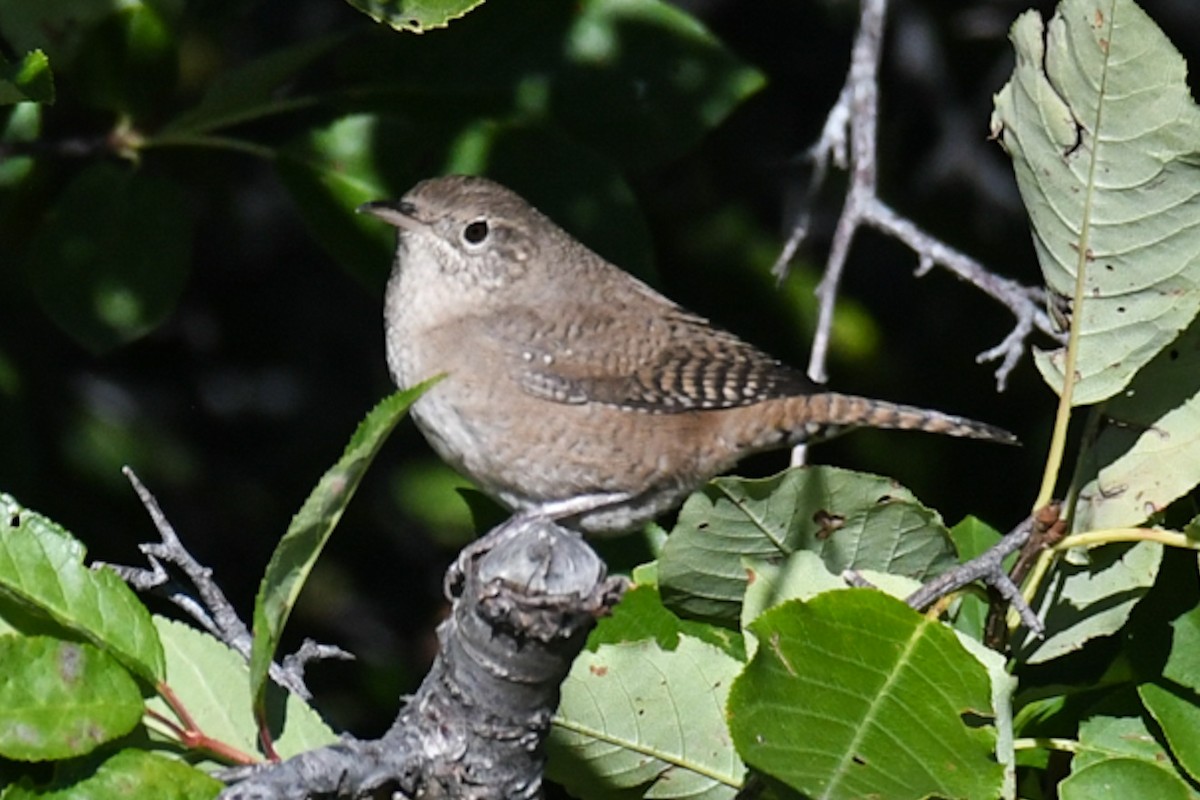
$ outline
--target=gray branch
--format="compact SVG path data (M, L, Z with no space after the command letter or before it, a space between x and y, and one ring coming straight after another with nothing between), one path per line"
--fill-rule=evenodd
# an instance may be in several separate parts
M878 229L907 245L918 257L918 277L938 265L980 289L1011 310L1016 319L1013 330L997 345L979 354L976 362L1000 361L996 371L997 389L1001 390L1026 349L1028 338L1036 329L1060 341L1063 335L1048 313L1044 290L1020 284L989 271L981 263L930 235L880 201L877 194L878 75L888 0L862 0L859 24L846 83L828 115L820 138L806 153L815 167L809 193L815 197L831 163L849 171L849 189L835 230L823 277L816 289L819 312L807 374L819 384L827 381L827 360L836 298L854 235L864 225ZM808 233L809 215L803 212L794 223L792 231L772 271L782 280L792 259Z
M150 565L149 569L96 562L96 566L106 566L112 569L135 590L159 594L175 604L207 631L247 660L250 656L252 638L249 630L212 576L212 570L200 564L184 546L153 495L141 482L128 466L121 470L130 482L160 535L161 542L143 544L139 546ZM331 646L321 646L306 642L298 653L285 659L285 665L271 664L270 676L281 686L307 700L312 696L304 681L304 665L315 658L352 658L344 650ZM169 566L178 569L191 585L190 589L167 570Z
M541 747L559 700L559 687L596 620L616 603L624 587L623 580L607 578L604 564L580 536L542 518L517 517L494 531L453 568L459 572L447 582L459 590L450 617L438 627L440 651L425 681L381 740L349 740L252 771L238 770L225 777L238 781L221 795L222 800L279 800L317 795L352 799L385 787L405 797L499 800L540 797L544 757Z

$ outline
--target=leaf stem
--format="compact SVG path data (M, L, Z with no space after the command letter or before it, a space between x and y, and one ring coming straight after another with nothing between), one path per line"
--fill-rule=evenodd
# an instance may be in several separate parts
M1184 549L1200 550L1200 540L1193 539L1178 531L1146 528L1114 528L1086 532L1069 536L1063 539L1054 549L1062 551L1075 547L1091 547L1109 543L1150 541Z
M178 134L164 134L144 139L140 144L139 150L169 147L190 147L216 149L242 153L266 160L274 160L276 153L275 148L232 137L200 134L180 133Z
M1045 749L1071 753L1077 753L1082 749L1080 741L1057 737L1030 737L1014 739L1013 744L1014 750Z

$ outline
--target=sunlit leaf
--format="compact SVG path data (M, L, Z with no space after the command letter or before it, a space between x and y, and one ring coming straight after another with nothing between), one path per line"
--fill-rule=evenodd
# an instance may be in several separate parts
M806 794L829 799L873 797L916 800L931 796L985 798L1000 797L1004 769L994 760L995 730L987 723L993 715L991 683L982 664L965 650L953 631L875 590L828 591L807 602L791 601L764 613L751 627L762 644L742 675L736 679L729 701L730 728L739 751L748 763Z
M113 655L129 669L153 684L162 679L164 672L163 653L148 612L130 588L109 568L93 570L83 564L84 548L60 527L35 512L23 508L7 495L0 495L0 594L34 614L45 618Z
M463 16L476 7L482 4L485 0L346 0L353 6L377 21L388 25L400 31L416 33L423 33L429 30L448 27L450 22Z
M1082 463L1084 475L1073 520L1073 530L1082 531L1136 526L1155 516L1200 483L1200 323L1193 323L1183 335L1155 357L1135 376L1127 388L1105 405L1098 436L1087 450Z
M734 798L746 772L734 750L725 725L724 705L732 680L743 664L719 649L684 635L669 651L653 641L604 645L577 658L562 688L562 699L548 744L550 759L547 775L579 797L600 797L602 792L637 788L643 797L685 797L700 800L725 800Z
M270 664L274 657L285 624L312 568L354 494L367 468L392 430L415 400L439 378L435 378L408 390L397 392L380 402L357 427L341 457L322 477L293 519L272 555L256 596L250 669L250 688L257 707L262 703Z
M1069 310L1080 337L1073 403L1092 404L1113 396L1195 318L1200 306L1200 165L1195 153L1200 134L1200 114L1189 93L1183 59L1149 17L1130 0L1065 0L1046 25L1035 10L1021 16L1010 33L1018 56L1014 76L997 96L992 128L1013 159L1020 190L1033 225L1034 241L1046 283L1056 296L1075 298L1076 277L1082 271L1081 306ZM1066 349L1037 354L1037 365L1052 388L1061 389Z
M224 786L221 782L180 760L143 750L123 749L84 773L66 771L48 786L33 787L27 779L6 789L3 795L4 800L102 800L122 798L153 798L157 800L212 800Z
M827 569L836 575L847 569L866 569L925 579L940 573L955 562L952 544L937 512L924 506L907 490L889 479L830 467L793 469L762 481L719 477L686 501L659 560L660 587L669 606L703 618L738 620L747 577L741 558L779 558L802 549L819 554Z
M1046 626L1045 638L1034 637L1024 628L1018 633L1014 649L1020 660L1030 663L1041 663L1075 651L1094 638L1111 635L1123 626L1136 605L1154 583L1162 560L1162 545L1152 542L1141 542L1133 545L1116 544L1090 550L1075 557L1061 558L1044 582L1042 590L1033 607Z
M258 732L253 714L247 662L215 638L179 622L156 616L154 621L165 650L167 682L201 729L208 735L252 756L258 754ZM268 718L273 722L274 744L277 752L285 758L310 749L334 743L337 737L312 707L293 694L285 692L272 684L268 691ZM147 706L170 720L174 713L165 702L155 696ZM212 761L213 768L222 765Z
M85 754L133 729L143 714L143 700L136 682L119 662L103 651L88 644L40 636L28 637L9 635L0 638L0 713L0 756L18 760L37 761L68 758Z
M25 101L52 104L55 96L53 79L48 58L40 49L25 54L18 62L8 64L0 55L0 105L8 105Z

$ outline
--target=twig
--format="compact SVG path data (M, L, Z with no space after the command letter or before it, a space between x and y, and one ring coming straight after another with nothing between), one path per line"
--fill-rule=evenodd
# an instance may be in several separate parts
M138 546L150 564L150 569L110 564L105 564L137 590L159 594L175 604L211 634L248 660L250 656L252 638L248 628L212 577L212 570L200 564L182 544L172 525L166 518L153 494L145 487L129 467L124 467L122 471L133 487L160 535L161 543L146 543ZM283 665L271 664L270 675L279 685L307 700L312 696L304 681L304 669L307 663L315 658L349 658L349 654L334 646L322 646L306 641L297 653L286 658ZM194 588L195 595L180 581L172 576L165 565L170 565L180 570Z
M1026 350L1026 341L1035 329L1061 340L1061 334L1047 312L1044 291L992 274L982 264L926 233L877 198L877 173L878 75L888 0L862 0L859 28L854 42L846 84L828 115L820 139L807 152L815 168L809 194L814 194L823 181L830 161L849 172L850 182L842 212L834 233L824 274L816 290L819 312L808 368L809 377L821 384L827 380L826 366L836 298L854 234L864 225L878 229L910 247L918 257L917 277L925 274L935 266L942 266L1008 307L1017 319L1012 330L999 344L977 355L977 363L1000 361L996 371L997 388L1003 392L1009 376ZM787 266L807 234L809 215L800 214L772 272L782 280Z
M978 556L926 583L906 599L907 604L918 610L925 609L941 598L976 581L982 581L1017 610L1026 626L1040 636L1043 625L1021 595L1018 587L1011 576L1004 569L1003 562L1011 554L1023 548L1029 541L1035 525L1034 516L1026 518L996 544Z

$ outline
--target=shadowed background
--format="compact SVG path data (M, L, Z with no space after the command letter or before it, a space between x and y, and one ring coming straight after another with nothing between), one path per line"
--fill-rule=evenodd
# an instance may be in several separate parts
M843 177L834 174L811 208L817 226L782 288L768 274L808 184L804 149L815 140L844 78L857 9L840 2L682 3L713 35L697 39L686 16L620 17L608 28L580 30L588 5L491 1L445 30L417 37L384 29L339 0L94 5L87 18L26 30L41 0L17 0L0 8L0 48L11 61L39 34L55 68L58 98L33 131L12 107L0 110L4 140L46 142L35 160L9 158L0 164L0 488L83 538L95 559L138 564L137 544L155 533L118 469L130 464L154 493L184 540L247 615L264 565L288 521L368 409L391 389L383 358L381 295L389 266L391 230L353 218L354 181L369 180L396 197L418 179L452 169L480 170L512 186L599 252L651 281L668 295L793 364L805 366L815 304L811 295L840 205ZM915 258L901 246L866 232L853 244L830 363L833 388L959 413L1010 428L1027 443L1021 450L913 434L864 431L811 450L812 460L893 476L953 523L970 512L1005 530L1027 513L1038 483L1054 401L1026 358L998 396L991 366L974 358L1008 334L1012 316L978 291L939 272L914 280ZM315 667L310 678L333 724L363 736L379 734L393 717L399 694L415 687L432 655L444 567L473 532L460 485L406 422L385 449L336 532L290 624L290 634L338 643L361 660ZM998 272L1029 284L1039 278L1008 161L986 134L992 99L1012 68L1006 29L1026 2L928 2L894 3L883 69L879 183L885 201ZM275 53L286 63L255 114L208 131L254 147L164 135L229 70ZM1141 3L1188 59L1200 50L1200 8L1184 0ZM109 291L87 260L92 246L142 270L144 297ZM141 151L136 184L106 138L123 120L161 144ZM787 464L781 453L749 460L739 474L769 474Z

